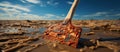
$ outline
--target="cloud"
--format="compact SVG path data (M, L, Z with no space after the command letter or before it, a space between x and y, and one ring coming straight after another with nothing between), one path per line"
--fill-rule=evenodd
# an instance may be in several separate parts
M19 15L19 20L38 20L42 19L42 16L37 15L33 14L25 13L21 13L20 17Z
M50 18L56 16L53 14L45 14L44 18L45 17Z
M0 5L0 10L4 12L0 12L0 19L8 19L6 20L13 19L19 19L19 16L17 15L19 15L23 12L30 12L30 9L24 7L20 5L14 5L9 2L5 1L3 2L1 2Z
M40 7L45 7L45 3L44 5L43 2L40 0L20 0L21 2L26 4L31 3L33 3L28 5L30 5L35 4L36 6L36 4L42 6Z
M57 19L61 19L64 17L62 16L61 16L53 14L49 14L39 15L27 13L31 11L31 10L20 5L14 5L9 2L3 2L1 3L0 4L0 10L4 12L0 12L0 20L44 20Z
M29 3L38 4L42 2L39 0L19 0L23 3Z
M9 14L5 13L0 13L0 20L60 20L65 18L63 16L59 16L54 14L50 14L40 15L25 13L17 13L17 15L11 14L11 17Z
M56 2L52 0L45 0L47 1L41 0L19 0L23 3L27 3L25 4L30 3L36 4L42 7L50 6L54 6L59 4L59 2Z
M8 2L2 2L1 1L0 6L7 8L13 8L27 12L30 12L30 9L27 8L20 5L15 5Z
M14 9L11 11L11 9L2 9L6 12L2 13L0 13L0 20L38 20L43 19L42 16L37 15L33 14L25 13L27 12L23 12L19 11L21 12L13 11Z
M69 1L66 1L68 2L66 3L71 5L73 2Z
M54 0L48 0L46 3L49 5L58 5L60 3L56 2L52 1Z
M48 14L40 15L32 14L25 12L20 11L22 10L18 10L14 8L12 8L0 7L0 11L1 10L4 12L0 12L0 20L46 20L59 19L63 19L63 16L61 16L53 14Z
M19 0L23 3L26 3L26 1L24 0Z
M6 11L17 12L22 12L14 8L0 8L0 10Z
M9 17L13 17L17 15L23 11L18 10L14 8L0 8L0 10L4 11L4 14L5 14ZM1 14L4 16L5 16L5 15Z
M98 12L91 14L79 16L80 18L78 19L86 20L86 19L88 20L92 19L97 20L95 19L100 20L102 20L100 19L105 20L115 20L120 19L120 13L116 13L109 11L105 12Z
M40 0L25 0L28 2L36 4L40 3Z
M115 14L115 16L120 16L120 12L119 14Z
M79 15L78 14L74 14L74 16L78 17Z

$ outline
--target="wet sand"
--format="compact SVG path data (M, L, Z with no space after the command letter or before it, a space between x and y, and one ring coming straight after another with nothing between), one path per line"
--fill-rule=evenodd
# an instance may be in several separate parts
M75 48L65 45L54 42L50 42L49 40L43 40L42 37L44 30L46 30L48 26L52 25L50 24L55 24L60 22L62 21L56 21L58 20L54 21L55 20L51 21L43 20L38 21L32 20L34 21L26 20L21 21L19 20L0 20L0 51L7 52L103 52L101 51L110 52L120 52L120 23L119 25L120 21L118 20L103 20L97 21L99 20L95 21L97 20L91 21L92 20L81 21L75 20L77 21L73 21L73 25L74 24L81 26L83 30L82 29L82 33L79 43L78 48Z

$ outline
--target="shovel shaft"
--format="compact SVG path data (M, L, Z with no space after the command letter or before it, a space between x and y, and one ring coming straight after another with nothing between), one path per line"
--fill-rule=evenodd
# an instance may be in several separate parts
M79 0L74 0L74 1L66 17L63 22L64 25L69 24L67 23L71 22L73 15L77 6L79 2Z

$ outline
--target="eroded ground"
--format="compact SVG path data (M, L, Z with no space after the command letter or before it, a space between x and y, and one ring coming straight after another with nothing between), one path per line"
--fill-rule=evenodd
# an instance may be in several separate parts
M44 21L46 20L37 21L33 20L35 21L26 20L20 21L14 20L10 21L6 20L0 20L0 51L3 52L103 52L101 51L110 52L120 52L120 21L118 20L100 20L92 21L94 20L78 21L73 21L73 25L74 24L81 26L83 30L82 29L82 34L80 39L79 42L78 48L76 49L72 47L60 44L57 42L51 42L48 40L43 40L42 37L44 30L46 30L51 24L55 24L63 21L52 21L54 20L50 21Z

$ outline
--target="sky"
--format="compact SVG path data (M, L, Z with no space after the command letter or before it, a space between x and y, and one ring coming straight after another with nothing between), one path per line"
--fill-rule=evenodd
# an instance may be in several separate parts
M0 20L63 20L66 16L74 0L0 0ZM78 5L74 14L73 19L78 20L117 20L119 19L120 21L120 0L80 0L79 4Z

